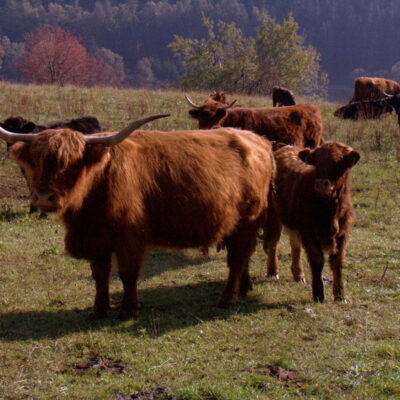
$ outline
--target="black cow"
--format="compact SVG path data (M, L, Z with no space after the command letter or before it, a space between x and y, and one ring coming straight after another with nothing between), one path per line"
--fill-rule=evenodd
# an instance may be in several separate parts
M68 128L86 134L101 132L101 127L98 119L92 116L86 116L74 119L52 122L45 124L36 124L33 122L27 120L20 116L7 118L2 124L0 121L0 126L8 131L19 133L30 133L35 134L50 129ZM31 204L30 209L30 213L35 213L38 209ZM42 212L40 217L46 217L46 214ZM12 144L7 143L7 151Z
M276 105L281 106L287 106L296 105L293 92L286 88L277 86L274 86L272 90L272 95L273 107L276 107Z
M68 128L86 134L101 132L101 127L99 121L94 116L86 116L78 118L60 121L51 122L46 124L36 124L33 122L27 120L20 116L15 117L8 117L2 124L0 121L0 126L9 131L20 133L38 133L48 129ZM11 146L7 143L7 149Z
M386 113L392 113L395 107L390 103L390 98L382 98L384 99L365 101L353 102L343 106L339 108L334 112L334 116L341 118L358 120L361 119L377 119L382 115Z

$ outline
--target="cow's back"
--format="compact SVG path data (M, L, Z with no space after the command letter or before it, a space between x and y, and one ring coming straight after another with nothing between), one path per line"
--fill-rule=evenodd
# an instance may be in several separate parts
M322 125L320 112L318 107L311 105L296 105L284 107L246 108L240 107L233 109L229 109L226 116L222 122L222 126L233 126L252 131L267 138L268 140L280 142L301 147L314 147L321 143L322 139Z
M114 219L123 216L120 222L144 230L148 244L175 247L194 247L208 245L214 242L220 242L234 231L239 222L257 220L267 207L269 188L274 161L269 143L253 133L234 129L221 128L213 130L174 132L138 131L123 143L111 149L111 163L108 173L109 193L118 193L111 202Z
M400 93L400 85L395 81L389 79L383 78L360 77L355 79L354 84L354 92L353 97L348 103L366 100L374 100L378 99L383 98L385 93L392 95Z

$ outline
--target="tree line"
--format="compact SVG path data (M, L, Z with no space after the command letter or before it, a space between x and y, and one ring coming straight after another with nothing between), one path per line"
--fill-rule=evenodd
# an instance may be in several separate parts
M34 32L45 24L56 25L78 37L91 54L102 59L121 74L128 85L147 84L174 84L185 71L178 57L173 58L173 50L169 44L173 42L176 35L182 38L197 40L208 37L209 29L203 22L203 16L216 24L220 21L226 24L234 23L244 39L255 38L262 16L267 14L281 24L291 13L299 28L298 34L305 39L305 45L313 47L320 56L319 62L322 71L327 73L331 83L350 84L356 75L378 75L398 79L400 75L400 55L397 37L400 2L393 0L366 0L355 2L344 0L238 0L165 0L161 1L131 0L66 0L62 1L40 0L4 0L0 6L0 78L19 81L23 74L17 66L21 62L25 32Z

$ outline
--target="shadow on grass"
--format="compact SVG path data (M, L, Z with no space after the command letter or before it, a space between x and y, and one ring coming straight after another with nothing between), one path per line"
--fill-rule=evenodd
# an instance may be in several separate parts
M140 290L139 295L142 307L138 318L127 324L113 319L117 312L122 293L117 293L112 296L112 309L107 318L95 321L88 321L84 318L89 314L90 310L61 310L35 312L3 313L0 317L0 340L10 342L25 340L36 340L46 338L59 338L77 332L83 332L99 330L110 327L117 332L128 332L132 335L142 335L144 330L154 338L175 330L197 325L204 322L217 319L226 319L233 315L242 315L251 314L263 309L286 309L290 303L275 303L269 304L261 303L259 299L249 294L247 298L228 308L221 308L215 307L225 285L225 281L215 281L181 286L163 286Z
M26 218L27 214L25 211L13 211L5 209L0 211L0 221L3 222L8 222L23 218Z

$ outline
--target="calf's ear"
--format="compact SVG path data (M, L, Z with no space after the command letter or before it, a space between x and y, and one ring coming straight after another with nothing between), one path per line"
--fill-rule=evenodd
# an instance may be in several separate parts
M353 150L343 158L342 162L346 169L350 169L351 168L358 162L360 158L360 154L355 150Z
M310 148L306 148L299 152L298 157L304 162L311 165L314 165L314 160L313 153Z

